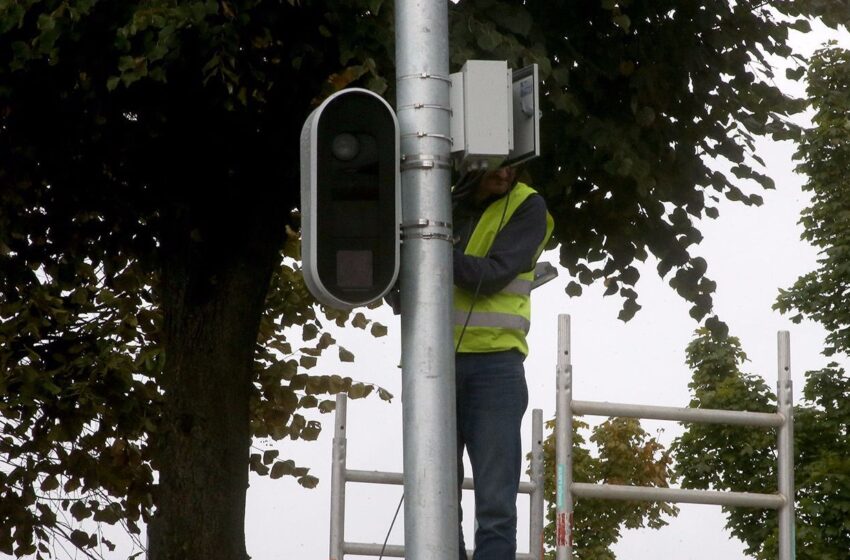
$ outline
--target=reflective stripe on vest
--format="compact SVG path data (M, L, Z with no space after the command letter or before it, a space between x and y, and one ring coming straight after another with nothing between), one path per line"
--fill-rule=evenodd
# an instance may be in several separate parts
M454 310L454 324L462 327L465 323L469 327L487 327L518 330L527 333L530 328L530 321L521 316L508 313L490 312L478 312L474 311L470 314L459 310ZM470 318L467 324L467 316Z
M518 277L513 280L504 288L499 292L502 293L522 295L527 295L531 293L532 285L532 281Z

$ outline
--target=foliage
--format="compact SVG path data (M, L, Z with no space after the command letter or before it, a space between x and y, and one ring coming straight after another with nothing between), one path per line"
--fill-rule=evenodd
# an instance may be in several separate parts
M847 0L796 0L788 6L790 14L806 14L820 19L827 25L833 28L837 28L840 26L850 29L850 2Z
M847 305L850 286L850 191L846 184L850 161L850 121L846 118L850 111L850 51L832 47L820 51L812 58L808 78L808 96L816 112L812 122L816 125L803 133L795 159L802 160L797 169L808 177L804 190L812 194L812 204L803 211L800 222L804 229L803 238L819 249L818 268L800 277L790 289L781 291L774 307L785 313L793 312L792 320L799 322L804 316L820 323L828 330L826 355L850 352L850 312Z
M812 204L802 212L803 238L820 250L817 269L800 277L791 289L781 291L774 307L785 313L794 313L791 319L798 323L804 316L817 321L827 329L825 356L850 354L850 316L847 311L850 268L847 264L850 244L850 196L846 187L847 172L850 167L850 124L847 119L850 109L850 52L833 44L815 53L808 72L808 97L815 111L814 126L804 132L795 157L801 162L797 169L809 178L803 188L812 194ZM850 407L850 377L838 363L832 362L823 370L808 372L803 396L809 405L798 412L795 426L799 465L796 470L798 489L798 550L804 548L811 558L842 558L850 547L850 459ZM847 25L848 11L834 13Z
M776 434L774 430L726 425L688 424L685 433L674 441L672 449L676 463L676 473L681 479L681 487L771 493L776 491L776 461L774 453ZM715 337L707 329L700 329L687 350L687 364L694 372L692 382L688 385L693 395L689 407L764 412L775 412L774 396L759 376L742 374L738 368L747 359L736 337ZM776 513L758 509L724 507L732 534L747 544L747 554L753 554L776 531Z
M162 316L155 281L137 261L119 253L106 253L104 243L89 242L107 221L103 214L78 215L67 225L26 207L0 215L1 231L12 233L3 239L0 317L1 396L0 479L0 550L7 554L56 557L53 538L63 539L95 556L103 546L112 551L114 544L82 522L122 523L131 535L140 533L139 522L151 520L156 464L155 449L161 422L162 391L158 388L165 358L160 339ZM270 441L318 438L321 425L307 414L313 409L324 413L333 410L333 401L320 397L346 391L353 399L368 396L375 387L335 375L310 375L323 351L337 343L328 332L322 333L321 319L291 258L286 258L274 274L260 328L255 359L255 382L251 400L252 436ZM274 478L293 475L305 487L314 487L318 480L292 461L278 460L276 450L252 454L249 465L254 472ZM337 324L370 330L376 337L385 334L385 328L359 313L351 316L330 311L324 315ZM295 339L313 342L294 350L286 339L296 328ZM3 191L4 209L21 202ZM23 189L23 195L49 194L49 190ZM29 202L30 208L49 207L50 201ZM286 250L298 249L293 233ZM62 246L73 228L71 249ZM392 396L379 388L382 399ZM340 346L340 354L351 355Z
M803 402L795 407L795 473L797 529L797 554L800 559L839 559L845 557L850 545L850 527L847 522L850 505L850 442L847 429L850 424L850 381L835 363L823 370L807 373ZM675 470L684 487L745 492L776 493L777 475L775 430L742 427L690 424L683 435L674 442L672 449L676 464ZM688 347L687 360L694 373L691 387L693 398L689 406L703 408L773 412L775 398L760 377L742 373L739 369L746 357L736 337L719 337L702 328ZM760 559L776 558L778 553L777 515L775 511L723 507L727 517L726 527L746 545L746 553Z
M241 224L240 212L279 230L274 251L279 264L268 282L265 310L258 327L250 408L251 434L259 439L316 439L321 427L310 411L329 412L334 404L322 396L346 391L353 398L368 396L375 387L335 375L309 374L323 351L337 343L323 328L322 320L368 329L378 337L387 331L364 316L317 311L297 268L298 236L284 224L298 225L288 212L295 206L297 189L269 189L269 185L296 184L296 153L282 167L270 153L292 145L312 99L327 89L344 85L334 73L339 46L317 25L324 17L315 10L272 2L182 2L111 3L84 0L67 2L0 2L0 154L0 396L0 461L0 553L55 557L56 536L92 556L114 546L87 522L123 523L132 535L153 513L163 417L162 379L165 363L161 281L169 236L192 213L188 234L196 245L215 242L222 223ZM318 482L306 469L267 451L250 456L250 469L273 477L294 476L307 488ZM369 26L356 26L348 40L349 58L374 43L362 38ZM282 67L305 88L293 90L277 79ZM338 24L348 17L342 8L327 17ZM270 217L256 210L264 205L281 208ZM304 348L292 348L286 338L307 340ZM349 77L368 74L369 59ZM341 360L352 361L351 352L339 347Z
M648 436L636 419L612 418L590 430L590 442L598 451L592 455L582 432L588 431L589 425L576 419L573 423L573 481L578 482L667 487L671 475L669 454L657 440ZM631 529L645 527L657 529L667 524L662 515L676 516L679 508L663 503L611 501L591 499L577 499L574 504L574 554L578 559L611 560L615 558L610 548L620 539L622 527ZM544 530L545 558L553 560L556 540L556 469L554 420L547 423L547 428L554 431L544 440L544 491L547 502L546 523Z
M702 239L695 220L704 217L717 218L720 197L750 205L761 205L760 188L775 188L754 148L754 137L794 138L798 131L785 117L802 109L802 103L783 94L774 84L770 56L802 63L786 43L790 29L809 30L806 20L780 17L778 13L806 14L799 2L712 1L708 2L655 1L543 2L517 4L490 0L459 3L452 8L452 61L455 66L472 57L506 59L512 67L538 62L543 82L542 157L529 165L535 182L545 194L556 222L555 237L561 245L561 262L576 279L567 286L568 295L581 295L582 286L603 280L607 295L619 294L624 301L620 317L626 321L640 308L634 287L640 276L634 262L656 257L660 276L671 274L670 285L692 305L690 314L698 320L710 313L714 282L706 277L707 263L688 251ZM712 170L706 163L709 158L729 163L731 174Z
M0 550L18 555L45 550L54 529L91 555L96 535L53 516L51 502L74 518L126 523L132 532L138 519L148 519L161 502L154 480L179 479L172 436L195 431L225 441L221 456L241 458L249 432L258 437L315 438L320 426L301 409L329 410L328 393L366 394L370 388L339 377L307 375L318 354L333 345L299 277L295 248L298 136L303 119L323 96L353 83L393 96L392 5L381 0L343 0L330 6L314 0L149 0L142 3L89 0L0 0L0 383L3 456ZM491 0L465 0L451 7L452 63L457 68L467 57L504 58L513 66L537 62L544 80L544 156L530 168L556 219L562 261L579 280L566 288L571 295L597 280L624 299L623 320L638 310L635 259L659 258L659 272L691 303L694 318L709 314L714 283L705 277L706 263L687 252L701 238L693 220L716 216L718 196L755 205L761 200L703 164L704 155L731 160L733 176L773 186L754 166L753 135L791 136L795 132L783 119L801 106L773 87L767 55L791 56L785 41L790 26L805 30L805 21L786 22L770 10L804 15L824 2L555 2L525 3ZM191 400L179 394L178 373L211 393L234 379L252 381L252 393L219 400L237 409L234 428L216 435L189 421ZM274 476L292 474L308 487L316 482L304 470L265 452L250 457L251 468ZM206 471L231 492L234 505L244 493L243 481L218 464ZM208 341L218 367L199 372L200 356L183 354L201 339ZM292 354L284 328L299 329L310 344ZM324 312L327 320L367 327L369 319ZM241 524L228 522L223 542L244 542Z

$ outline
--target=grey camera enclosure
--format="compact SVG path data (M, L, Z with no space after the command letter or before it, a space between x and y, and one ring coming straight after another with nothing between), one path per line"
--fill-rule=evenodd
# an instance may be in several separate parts
M301 202L303 275L308 289L319 302L330 307L345 310L372 303L384 296L395 283L399 268L399 226L401 214L399 160L399 127L394 111L384 99L369 90L350 87L327 98L305 121L301 135Z

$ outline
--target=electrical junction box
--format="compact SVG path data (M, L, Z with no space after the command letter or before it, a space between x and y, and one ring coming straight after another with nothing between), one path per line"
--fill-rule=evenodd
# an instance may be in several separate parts
M463 170L494 169L509 155L513 145L513 129L511 74L505 61L469 60L463 66L461 72L452 74L451 104L452 108L451 133L453 141L452 152L458 155Z
M540 155L539 138L539 105L537 65L532 65L515 72L508 68L506 61L468 60L459 72L451 74L451 122L452 152L461 170L495 169L503 164L517 164Z

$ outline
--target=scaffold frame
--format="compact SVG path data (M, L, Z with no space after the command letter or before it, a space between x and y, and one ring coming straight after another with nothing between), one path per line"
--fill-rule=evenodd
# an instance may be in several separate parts
M556 560L571 560L573 545L573 498L656 501L775 509L779 511L779 560L795 560L795 535L792 384L790 370L790 335L788 331L778 331L778 360L777 413L668 407L573 400L572 377L573 373L570 338L570 315L562 314L558 318L556 433ZM609 416L688 422L731 424L778 429L778 493L772 494L580 483L573 482L572 461L573 417L578 415Z
M346 434L347 412L347 397L343 393L336 397L335 426L332 456L331 491L330 560L343 560L347 556L378 556L383 549L383 557L405 558L405 547L400 545L388 545L384 548L382 544L374 543L349 542L345 541L345 488L347 483L359 483L404 485L404 473L347 469L347 439ZM529 480L520 481L517 493L530 495L529 539L529 552L516 554L517 560L543 560L544 495L543 434L542 410L535 408L532 412L532 443ZM474 488L473 478L465 477L462 483L462 490L470 490ZM468 551L470 559L473 551Z

